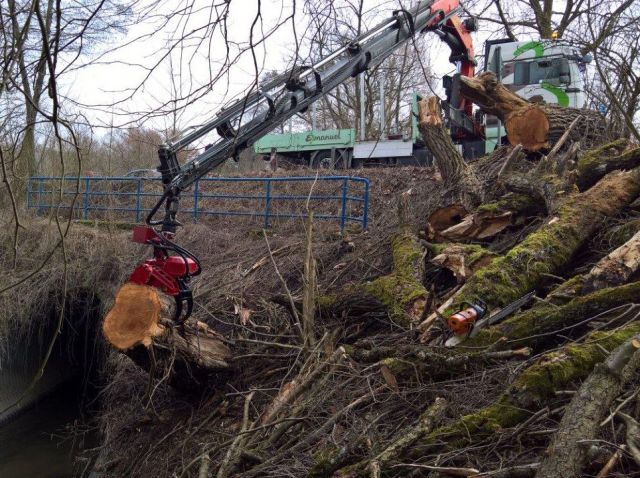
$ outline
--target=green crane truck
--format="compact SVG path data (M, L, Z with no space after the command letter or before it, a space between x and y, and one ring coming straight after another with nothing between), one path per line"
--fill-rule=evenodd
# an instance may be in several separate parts
M504 84L523 97L532 101L542 101L572 107L584 107L586 102L584 90L584 77L585 65L591 60L589 56L583 56L573 47L559 40L514 42L509 40L492 40L485 43L485 69L496 73ZM254 151L268 161L275 154L291 162L317 168L354 168L377 165L431 165L432 155L426 148L418 132L414 113L410 137L389 136L374 140L357 140L355 129L314 130L296 133L266 135L254 143ZM460 135L453 135L454 141L459 147L465 158L470 159L489 153L503 141L504 129L496 117L487 116L482 120L484 138L460 139ZM448 100L443 103L444 110L460 114L461 110L450 110L449 105L456 106L454 86L456 82L447 76L444 82ZM452 124L462 124L464 119L451 116ZM418 95L414 93L413 111L416 112Z

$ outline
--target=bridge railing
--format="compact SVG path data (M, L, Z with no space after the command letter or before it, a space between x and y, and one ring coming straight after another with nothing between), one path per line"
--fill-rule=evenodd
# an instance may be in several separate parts
M261 220L266 229L275 221L308 217L307 209L313 211L316 219L334 221L339 224L341 231L350 223L360 224L364 230L368 225L369 183L367 178L342 176L305 176L297 177L208 177L199 179L190 189L182 193L180 199L180 219L184 222L189 216L193 222L215 217L245 217ZM159 178L145 178L93 176L89 177L31 177L28 183L27 206L38 214L43 214L54 209L60 214L70 214L77 219L103 219L142 222L162 193L162 185Z

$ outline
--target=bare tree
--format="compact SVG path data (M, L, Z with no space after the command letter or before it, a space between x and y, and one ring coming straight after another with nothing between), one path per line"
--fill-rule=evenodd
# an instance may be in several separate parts
M380 101L379 84L384 81L384 123L387 129L391 128L408 131L410 124L410 108L413 92L426 90L431 77L424 38L417 38L414 42L409 42L380 64L370 66L370 70L352 81L343 84L325 95L316 108L317 122L319 128L354 128L360 130L360 82L364 82L364 114L365 136L369 138L380 137L380 122L378 105ZM388 4L366 9L364 0L343 0L329 3L317 0L306 0L305 11L308 22L298 61L302 64L312 64L351 41L379 21L381 10L389 8ZM312 123L311 113L302 116L307 127Z

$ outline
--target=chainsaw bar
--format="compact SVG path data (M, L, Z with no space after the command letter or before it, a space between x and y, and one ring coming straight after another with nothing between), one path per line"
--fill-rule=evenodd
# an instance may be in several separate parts
M522 297L512 302L494 314L486 318L480 320L474 325L469 334L468 337L474 337L483 328L497 323L509 316L528 303L532 300L536 291L532 291Z

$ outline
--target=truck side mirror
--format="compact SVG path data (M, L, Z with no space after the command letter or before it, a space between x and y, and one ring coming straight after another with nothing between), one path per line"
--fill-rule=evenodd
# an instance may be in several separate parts
M569 85L570 83L570 76L568 75L560 75L559 78L559 83L563 85Z

